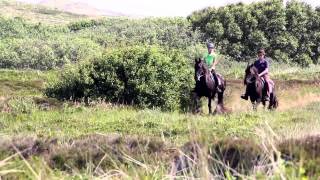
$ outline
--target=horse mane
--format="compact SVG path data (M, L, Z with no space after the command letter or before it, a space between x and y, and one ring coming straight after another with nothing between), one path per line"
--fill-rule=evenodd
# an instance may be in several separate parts
M201 64L201 66L205 71L207 74L209 72L209 68L207 64L206 64L202 58L199 58L199 60Z
M197 58L199 59L195 59L196 65L199 65L200 63L200 68L202 68L202 71L203 69L206 75L210 74L209 68L207 64L206 64L202 58Z

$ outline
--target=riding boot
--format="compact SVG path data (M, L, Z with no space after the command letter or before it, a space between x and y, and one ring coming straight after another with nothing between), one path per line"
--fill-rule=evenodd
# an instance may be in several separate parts
M266 101L270 101L270 89L269 91L270 87L269 89L270 84L269 86L268 82L264 82L266 83L266 91L267 91L265 96L264 97L265 102Z
M216 73L215 72L215 71L210 72L212 73L213 79L215 83L216 81L217 85L217 90L220 94L222 92L221 85L221 84L218 78Z
M245 100L248 100L248 95L246 93L240 96L240 97Z
M246 86L246 92L242 95L240 97L245 100L248 100L248 88Z

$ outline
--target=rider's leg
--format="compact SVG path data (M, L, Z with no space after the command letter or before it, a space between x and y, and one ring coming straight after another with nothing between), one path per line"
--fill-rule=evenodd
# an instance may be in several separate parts
M222 92L221 87L221 82L218 77L218 76L214 70L212 71L211 72L214 82L217 82L217 90L218 92Z
M271 100L270 99L270 94L272 93L273 83L269 76L270 75L264 75L263 77L265 80L267 88L267 91L265 99L267 101Z

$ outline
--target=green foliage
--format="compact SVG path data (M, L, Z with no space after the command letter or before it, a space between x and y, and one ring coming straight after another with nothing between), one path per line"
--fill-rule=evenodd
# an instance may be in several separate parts
M308 54L304 53L305 54L300 54L293 59L301 65L305 67L310 66L308 65L312 64L312 60L310 56Z
M13 98L8 100L7 104L8 104L9 111L13 114L17 114L24 113L29 114L36 110L37 108L37 107L32 98L26 97L15 97Z
M222 52L239 61L245 61L254 57L257 49L263 47L267 49L267 55L279 62L293 62L306 67L312 63L318 63L319 59L319 33L320 21L319 10L312 9L310 5L293 0L284 5L283 0L270 0L262 2L254 3L247 5L242 4L230 5L216 9L214 8L208 8L192 13L188 18L191 23L194 30L197 29L204 33L204 40L213 40L222 48Z
M137 105L141 107L160 107L161 109L174 110L187 107L181 107L182 103L187 100L191 89L192 79L192 70L183 55L177 51L173 51L167 52L160 48L153 46L130 47L114 49L107 51L103 56L92 61L87 61L81 64L77 68L72 67L68 68L62 75L59 81L47 89L47 95L61 99L72 99L74 100L84 98L102 98L109 101Z
M5 68L28 68L44 70L58 68L70 63L75 63L100 57L105 49L111 49L121 47L140 45L153 45L160 46L165 49L177 49L182 50L198 45L201 35L198 31L192 33L189 22L185 19L179 18L155 18L137 19L115 18L95 20L85 20L73 22L66 26L62 25L58 26L50 26L42 24L32 24L20 18L11 19L9 18L4 18L0 17L0 67Z

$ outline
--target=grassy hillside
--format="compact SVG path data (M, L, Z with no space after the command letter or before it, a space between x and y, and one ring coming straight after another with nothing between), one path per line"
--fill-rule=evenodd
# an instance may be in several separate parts
M75 2L68 0L42 0L39 4L44 6L58 9L65 12L70 12L76 14L92 16L124 16L124 14L115 12L108 10L104 10L98 9L89 5L89 4L81 2Z
M19 17L25 19L34 23L41 23L54 25L57 24L65 24L71 22L80 20L85 19L94 18L88 16L76 14L65 12L52 8L47 7L45 6L28 4L20 2L18 2L10 0L1 0L0 3L0 16L9 17L7 18Z

